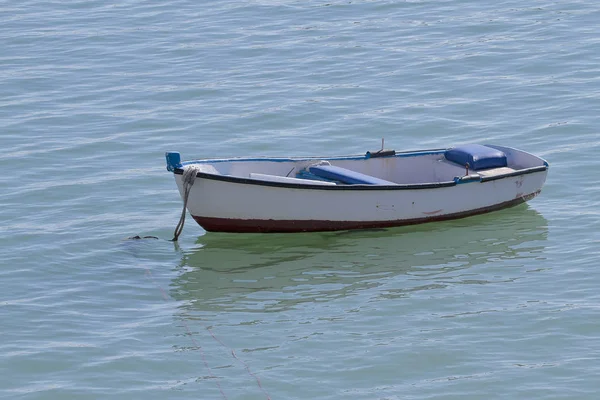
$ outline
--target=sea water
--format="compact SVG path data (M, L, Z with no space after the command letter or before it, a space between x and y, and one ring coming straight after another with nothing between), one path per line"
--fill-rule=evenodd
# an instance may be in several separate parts
M182 1L159 2L154 0L41 2L27 0L0 4L0 273L0 398L18 399L596 399L600 390L600 160L600 44L598 3L588 0L574 2L334 0ZM362 154L379 148L382 137L395 150L437 148L466 143L492 143L520 148L549 160L549 178L540 196L523 206L456 221L384 230L281 235L207 234L189 218L178 244L170 241L181 210L181 199L164 164L164 151L180 151L184 159L211 157ZM158 237L127 241L134 235Z

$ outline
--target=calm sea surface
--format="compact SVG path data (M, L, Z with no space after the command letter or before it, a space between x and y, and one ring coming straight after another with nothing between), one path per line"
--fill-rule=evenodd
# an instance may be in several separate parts
M0 399L386 399L599 399L600 393L600 9L597 1L337 1L296 0L216 1L26 1L0 1L0 189ZM181 210L181 199L164 164L164 151L180 151L184 158L274 155L355 154L378 148L384 136L388 147L405 150L478 142L514 146L546 158L552 166L542 194L528 204L479 217L406 228L352 232L276 235L207 234L189 219L178 245L169 241ZM155 236L159 239L126 240L133 235Z

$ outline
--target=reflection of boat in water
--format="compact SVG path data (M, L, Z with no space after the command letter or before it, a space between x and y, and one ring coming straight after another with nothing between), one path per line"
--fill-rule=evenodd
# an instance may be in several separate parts
M424 225L375 231L354 231L323 233L248 235L213 234L200 237L197 242L201 247L185 255L181 264L182 273L172 284L171 294L175 299L191 301L194 308L209 310L279 311L301 303L321 301L347 296L360 290L381 285L391 277L403 274L409 276L401 291L389 295L407 295L412 291L442 287L451 280L466 278L462 270L489 263L500 263L506 260L536 257L544 246L543 242L547 235L547 220L540 214L525 205L496 213L432 225Z

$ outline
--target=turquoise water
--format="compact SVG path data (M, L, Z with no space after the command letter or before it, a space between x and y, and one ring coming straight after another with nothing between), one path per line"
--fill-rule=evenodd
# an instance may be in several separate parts
M596 399L600 390L600 268L600 208L598 111L600 107L600 10L595 2L369 1L129 1L113 3L95 1L3 3L0 7L0 165L5 173L0 176L0 397L8 399L531 399ZM189 219L178 246L170 241L182 204L163 159L165 150L179 150L184 157L354 154L378 148L382 137L395 150L437 148L466 142L495 143L524 149L547 159L552 167L542 194L528 204L487 215L443 223L374 231L279 235L207 234ZM135 234L159 239L126 240Z

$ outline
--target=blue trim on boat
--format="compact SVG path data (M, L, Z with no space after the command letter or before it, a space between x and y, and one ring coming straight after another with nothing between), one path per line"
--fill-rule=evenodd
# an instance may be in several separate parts
M420 156L431 155L444 154L447 149L435 149L433 150L421 150L404 152L400 152L396 153L395 157L409 157Z
M481 182L481 176L474 174L476 175L469 175L461 177L455 177L453 181L457 184L461 184L477 182Z
M301 157L279 158L262 157L246 158L242 157L238 158L218 159L213 159L193 160L182 162L181 165L215 163L230 162L295 162L300 161L323 160L331 161L340 160L365 160L370 159L363 155L358 155L354 156L344 156L322 157L310 156L312 157ZM398 152L393 156L389 156L389 158L398 157L402 158L406 157L410 157L443 154L447 149L435 149L433 150L422 150L402 152Z
M167 168L168 171L172 172L177 168L181 168L182 166L180 153L178 152L166 152L165 155L166 160Z

